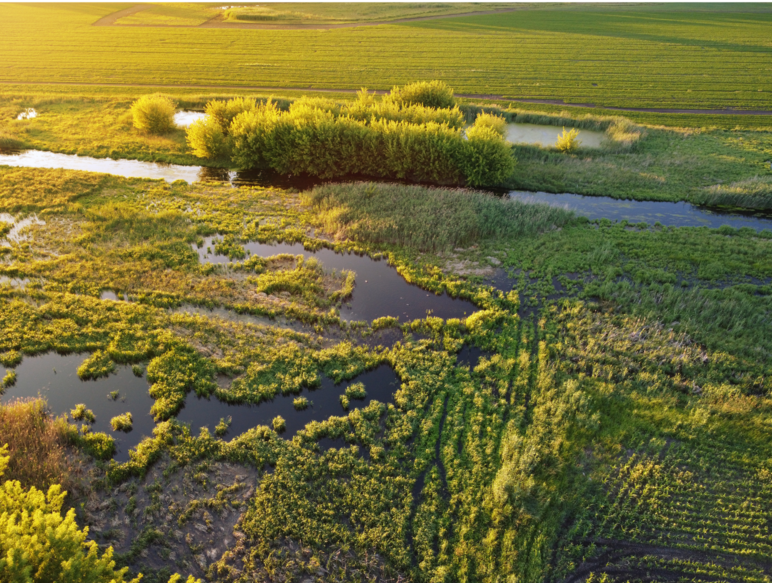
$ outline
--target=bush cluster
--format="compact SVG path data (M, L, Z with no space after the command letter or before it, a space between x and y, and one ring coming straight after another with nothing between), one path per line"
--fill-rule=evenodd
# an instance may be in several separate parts
M167 133L175 129L174 116L176 112L176 103L168 97L158 94L142 96L132 104L131 109L133 120L133 124L136 129L153 134L162 134Z
M503 120L487 114L480 116L464 135L463 129L464 115L450 102L420 97L423 85L414 91L408 85L379 102L363 90L354 103L341 105L324 99L300 99L284 112L272 101L258 104L254 100L242 99L207 104L208 117L192 125L188 132L188 143L198 157L218 158L230 155L234 163L243 168L269 169L284 174L306 174L326 179L350 175L358 175L443 184L462 184L481 186L502 184L513 171L514 161L509 144L503 138Z

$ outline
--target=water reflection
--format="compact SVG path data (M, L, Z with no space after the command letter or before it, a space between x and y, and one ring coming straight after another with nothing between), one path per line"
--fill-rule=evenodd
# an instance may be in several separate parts
M301 244L266 244L251 241L242 246L253 255L268 257L281 254L301 255L305 258L316 257L326 270L350 270L356 273L355 288L351 298L341 307L340 316L345 321L369 321L386 316L399 317L402 322L425 318L429 310L432 315L445 319L454 318L464 318L477 310L476 306L467 300L453 298L446 294L436 295L409 283L386 261L349 253L341 254L325 248L314 252L306 250ZM227 256L214 254L214 237L208 237L201 248L196 248L201 262L225 264L230 261Z
M539 145L546 147L555 146L558 137L563 131L563 127L549 125L545 125L522 123L511 123L506 125L506 138L509 142ZM600 148L605 137L605 133L598 131L579 129L579 133L578 138L581 142L580 146L584 148ZM573 128L565 128L570 131Z
M772 228L772 221L769 217L719 212L697 207L685 202L672 202L625 200L601 196L587 196L572 194L555 194L542 192L511 191L508 196L525 201L532 201L565 207L591 219L608 219L618 221L626 220L635 223L644 222L652 225L658 222L665 226L685 226L696 227L701 226L716 228L726 225L736 228L748 227L758 231Z
M67 414L79 403L83 403L96 415L96 421L92 426L93 430L107 433L115 437L117 448L116 461L128 461L128 450L136 445L146 436L151 436L155 424L150 412L154 401L149 395L147 381L134 375L130 367L121 365L113 375L93 381L82 381L77 375L77 370L88 355L84 354L61 355L56 353L48 353L43 355L25 358L16 368L17 380L15 385L6 389L0 398L3 403L21 397L45 397L52 412L56 415ZM114 432L110 425L110 418L130 411L133 419L133 429L130 433ZM118 391L118 398L114 400L108 397L112 391ZM0 365L0 377L5 375L6 370Z

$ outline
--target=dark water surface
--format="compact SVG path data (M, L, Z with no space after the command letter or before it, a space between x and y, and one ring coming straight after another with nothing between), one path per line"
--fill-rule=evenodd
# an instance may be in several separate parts
M77 369L89 355L85 354L60 355L56 353L48 353L40 356L26 357L16 368L17 382L0 396L0 401L4 403L14 399L40 396L46 398L50 409L55 415L68 414L77 404L82 403L96 415L96 421L92 426L93 430L107 433L115 437L117 448L116 461L128 461L128 450L137 445L145 436L151 436L155 424L150 410L155 401L148 394L149 385L145 378L136 377L129 366L119 366L116 372L108 377L90 381L82 381L77 374ZM112 431L109 419L129 411L133 418L133 430L127 433ZM108 394L116 390L120 392L117 400L109 399ZM0 365L0 376L5 376L6 370Z
M301 244L266 244L253 242L242 245L253 255L267 257L283 254L301 255L305 258L316 257L327 270L350 270L356 273L356 283L351 299L341 307L341 318L346 321L370 321L383 316L399 317L402 322L424 318L429 310L433 316L444 318L464 318L477 310L476 306L467 300L453 298L446 294L436 295L409 283L385 260L375 260L369 257L352 254L340 254L326 248L315 252L306 250ZM208 237L201 248L195 248L202 263L229 263L227 256L214 254L213 237Z
M278 416L284 417L286 424L286 429L281 435L286 438L290 438L311 421L323 421L332 416L344 416L354 409L366 407L374 400L386 404L394 402L394 394L400 387L399 379L393 369L387 365L382 365L374 369L363 373L349 381L345 381L336 385L330 378L322 377L321 387L314 389L304 389L298 395L278 395L271 401L263 402L258 405L229 405L213 397L209 399L196 397L193 393L189 394L184 407L178 414L177 419L191 425L192 432L196 434L201 427L206 427L213 433L221 418L233 418L225 439L229 439L261 424L272 428L272 420ZM340 396L344 394L346 387L359 382L364 384L366 392L365 400L350 399L348 411L344 409L340 401ZM303 395L312 403L308 408L299 411L294 408L293 399Z

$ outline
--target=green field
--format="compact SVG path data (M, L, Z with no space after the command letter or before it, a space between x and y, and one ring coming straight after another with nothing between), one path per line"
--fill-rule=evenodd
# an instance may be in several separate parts
M386 89L412 80L437 78L449 82L459 93L492 94L531 99L564 99L569 102L625 107L772 109L769 60L772 14L766 5L736 6L730 14L724 5L623 7L571 6L561 10L546 7L490 16L466 17L337 30L285 30L253 31L163 27L91 27L97 19L130 5L70 5L54 6L9 4L0 6L0 51L3 55L0 82L157 83L173 85L228 85L293 87Z

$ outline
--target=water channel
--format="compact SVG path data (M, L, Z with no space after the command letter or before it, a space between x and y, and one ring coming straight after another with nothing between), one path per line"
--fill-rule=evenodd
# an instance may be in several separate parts
M726 224L736 228L747 227L757 230L772 229L772 218L760 215L718 212L684 202L665 202L626 200L600 196L588 196L566 193L560 194L512 191L510 197L563 206L591 219L627 220L633 222L660 223L667 226L704 226L716 228ZM129 160L100 159L32 150L20 151L0 150L0 165L19 167L55 168L101 172L126 177L161 179L171 182L181 179L189 183L208 180L228 181L237 186L251 185L308 188L319 182L312 179L297 179L264 175L254 171L230 171L225 169L167 164Z

